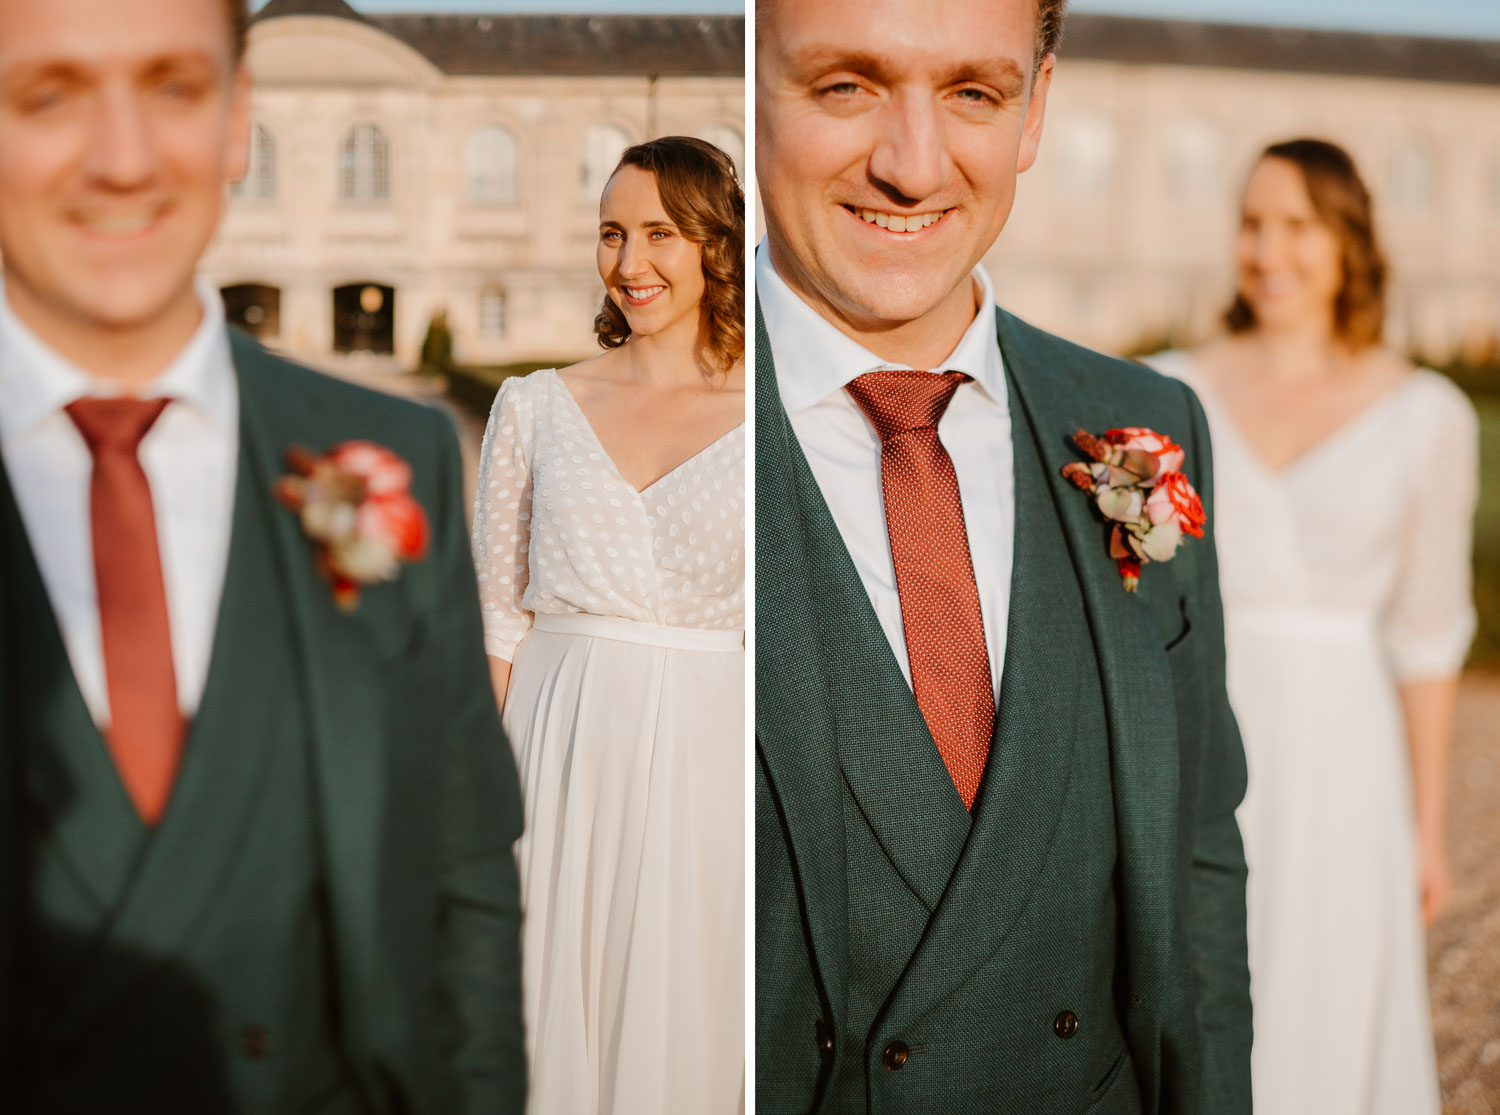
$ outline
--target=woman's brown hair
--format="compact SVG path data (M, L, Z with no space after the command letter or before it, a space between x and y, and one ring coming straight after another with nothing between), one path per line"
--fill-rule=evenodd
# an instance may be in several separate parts
M1370 196L1351 157L1343 149L1331 143L1314 139L1300 139L1271 145L1263 151L1258 161L1273 158L1294 164L1301 172L1311 204L1320 221L1333 233L1340 246L1343 281L1334 303L1334 325L1336 334L1355 351L1379 343L1384 325L1387 266L1376 236ZM1223 318L1231 333L1247 332L1256 325L1253 309L1239 292Z
M691 137L669 135L627 148L612 174L626 166L635 166L653 173L663 208L686 239L700 246L705 287L701 307L706 363L723 373L744 356L745 344L744 317L744 196L731 158L713 144ZM626 342L631 331L620 308L606 295L593 327L601 346L609 350Z

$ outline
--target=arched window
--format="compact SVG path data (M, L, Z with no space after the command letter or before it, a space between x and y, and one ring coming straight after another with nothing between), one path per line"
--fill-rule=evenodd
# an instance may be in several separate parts
M745 141L743 135L736 129L727 125L714 125L705 130L702 137L722 150L731 158L742 181L744 177Z
M514 204L518 199L518 160L516 139L508 129L500 126L487 126L476 131L469 138L464 149L464 162L467 198L471 201L492 204Z
M1118 145L1118 134L1112 121L1102 115L1081 113L1062 120L1061 151L1061 186L1063 194L1077 200L1098 198L1107 191L1114 176Z
M270 200L275 198L277 185L275 140L267 128L257 122L252 129L248 167L245 175L230 185L230 196L237 198Z
M578 195L581 203L596 203L621 154L630 144L629 137L619 128L609 125L595 125L585 133L580 166L579 191Z
M390 185L389 144L384 132L376 125L362 124L353 127L346 133L341 145L339 167L340 197L347 200L384 200L389 197Z
M504 336L506 324L506 300L504 291L497 287L487 287L481 291L479 309L479 326L481 336L488 339L497 339Z
M1435 155L1429 143L1420 137L1411 137L1399 143L1393 152L1389 164L1388 185L1392 205L1405 210L1426 210L1432 205L1436 186Z

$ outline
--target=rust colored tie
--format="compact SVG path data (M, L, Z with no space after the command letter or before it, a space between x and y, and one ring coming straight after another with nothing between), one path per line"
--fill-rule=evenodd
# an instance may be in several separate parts
M969 377L957 372L885 371L859 376L846 387L882 438L881 469L885 509L914 695L965 807L971 810L987 757L994 720L993 685L979 601L955 470L935 428L958 386Z
M167 399L93 398L77 400L65 408L93 455L90 510L100 626L110 712L106 741L123 786L145 824L155 826L164 815L181 757L185 727L178 705L164 582L159 553L155 517L149 483L136 455L140 442L168 404Z

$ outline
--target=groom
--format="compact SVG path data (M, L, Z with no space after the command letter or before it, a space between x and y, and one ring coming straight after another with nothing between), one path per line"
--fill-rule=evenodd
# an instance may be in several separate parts
M194 269L220 218L227 183L245 170L249 109L243 0L0 0L0 585L0 1042L0 1089L6 1111L29 1113L520 1113L524 1091L513 842L520 828L520 796L486 676L454 435L440 414L324 379L227 332L215 291L194 285ZM352 439L376 445L322 464L320 486L284 481L292 448L319 454ZM343 519L356 521L359 547L334 551L309 535ZM273 496L314 502L300 517Z
M757 25L757 169L768 234L757 256L756 1096L758 1112L1240 1115L1249 1112L1250 1011L1245 943L1245 866L1233 812L1245 785L1244 757L1225 693L1221 614L1211 536L1143 569L1137 594L1126 592L1092 501L1061 476L1075 432L1145 425L1182 443L1187 475L1209 493L1209 443L1198 402L1182 386L1044 334L995 307L980 261L1009 216L1017 176L1035 160L1064 0L761 0Z

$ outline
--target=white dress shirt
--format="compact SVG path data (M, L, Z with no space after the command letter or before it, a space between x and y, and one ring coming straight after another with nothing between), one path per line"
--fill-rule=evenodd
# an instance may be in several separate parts
M838 330L800 298L777 276L763 242L755 258L756 291L771 342L780 399L908 685L911 678L882 496L881 443L872 425L844 387L861 374L909 367L884 361ZM928 372L961 371L972 378L958 387L938 425L938 435L955 467L998 707L1005 648L1014 542L1013 454L1007 389L997 337L992 284L982 266L972 272L978 290L978 312L951 354Z
M197 711L207 676L229 548L238 448L238 391L221 304L214 290L201 284L197 292L205 310L202 324L171 364L140 393L142 397L169 397L173 399L142 441L138 456L151 488L162 564L179 707L188 718ZM92 377L54 352L14 315L0 282L0 448L15 498L80 690L93 719L102 729L109 723L109 704L98 611L90 512L91 453L63 408L80 397L120 395L113 383Z

